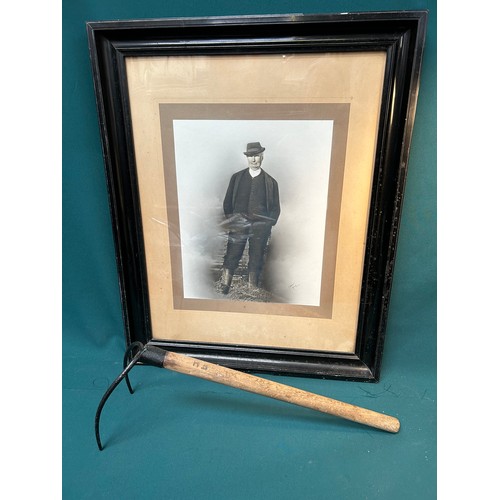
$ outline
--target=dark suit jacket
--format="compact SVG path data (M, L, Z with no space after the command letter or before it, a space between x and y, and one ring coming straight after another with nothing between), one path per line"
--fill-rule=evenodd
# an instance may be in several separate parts
M262 169L261 175L264 175L266 191L266 202L267 214L261 214L272 220L268 221L273 225L275 225L280 214L280 208L278 184L277 181ZM249 170L246 168L232 175L226 194L223 205L224 212L226 217L233 215L236 198L238 195L238 187L244 174Z

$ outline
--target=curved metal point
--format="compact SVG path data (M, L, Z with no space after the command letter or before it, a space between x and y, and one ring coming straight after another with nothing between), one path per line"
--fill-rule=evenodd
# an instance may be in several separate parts
M125 377L130 393L133 393L133 391L128 378L128 374L133 367L139 362L142 356L148 347L139 342L135 342L128 347L124 357L124 369L107 390L103 396L98 406L95 417L95 434L98 447L101 452L103 449L102 443L100 437L100 432L99 428L100 424L100 417L103 408L107 400L115 389ZM131 356L134 349L139 349L137 353L130 359Z

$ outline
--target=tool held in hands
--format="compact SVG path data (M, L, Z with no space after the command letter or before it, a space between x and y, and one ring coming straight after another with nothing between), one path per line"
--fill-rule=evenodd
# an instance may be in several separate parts
M283 384L181 354L168 351L151 345L135 342L129 346L124 357L124 368L122 372L110 386L100 401L95 418L95 433L99 450L103 449L99 431L100 416L105 403L118 384L125 378L129 391L133 393L128 376L129 371L138 363L160 367L236 388L318 411L393 433L398 433L401 424L397 418L315 394ZM131 356L135 350L136 354Z

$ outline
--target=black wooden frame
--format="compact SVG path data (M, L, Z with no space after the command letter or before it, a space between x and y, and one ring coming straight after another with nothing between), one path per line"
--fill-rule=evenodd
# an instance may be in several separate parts
M317 15L288 15L167 19L87 22L90 52L97 102L115 244L126 338L128 344L135 341L148 342L163 348L192 355L227 366L244 370L350 380L375 381L379 379L402 201L417 98L427 16L426 11L407 11ZM373 180L355 354L161 341L153 340L150 318L144 247L124 58L132 56L296 53L374 51L386 51L387 57Z

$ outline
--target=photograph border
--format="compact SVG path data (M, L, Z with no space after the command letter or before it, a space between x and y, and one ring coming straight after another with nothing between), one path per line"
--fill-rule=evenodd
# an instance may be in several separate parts
M173 302L175 309L192 309L196 310L256 313L329 318L332 314L332 307L337 241L340 215L343 173L346 151L350 103L322 104L285 103L275 104L196 104L170 104L160 104L160 120L162 124L162 145L165 168L165 188L167 203L169 240L179 242L170 246L172 266ZM173 127L173 120L233 120L237 117L243 120L290 120L291 115L295 122L307 120L335 121L335 131L329 151L329 159L326 198L326 211L324 215L326 222L322 243L323 247L322 279L320 279L320 302L316 305L305 305L301 303L275 302L257 302L208 298L185 298L182 292L183 284L181 250L182 244L176 177L176 160Z
M294 375L369 381L379 381L388 309L411 137L414 122L427 18L427 11L404 11L348 14L223 17L87 22L87 28L103 149L127 344L138 341L191 355L237 369ZM356 340L354 353L332 352L189 342L156 341L152 331L143 231L125 61L128 56L223 55L248 54L255 55L285 53L365 52L382 51L387 55L376 143L376 148Z

